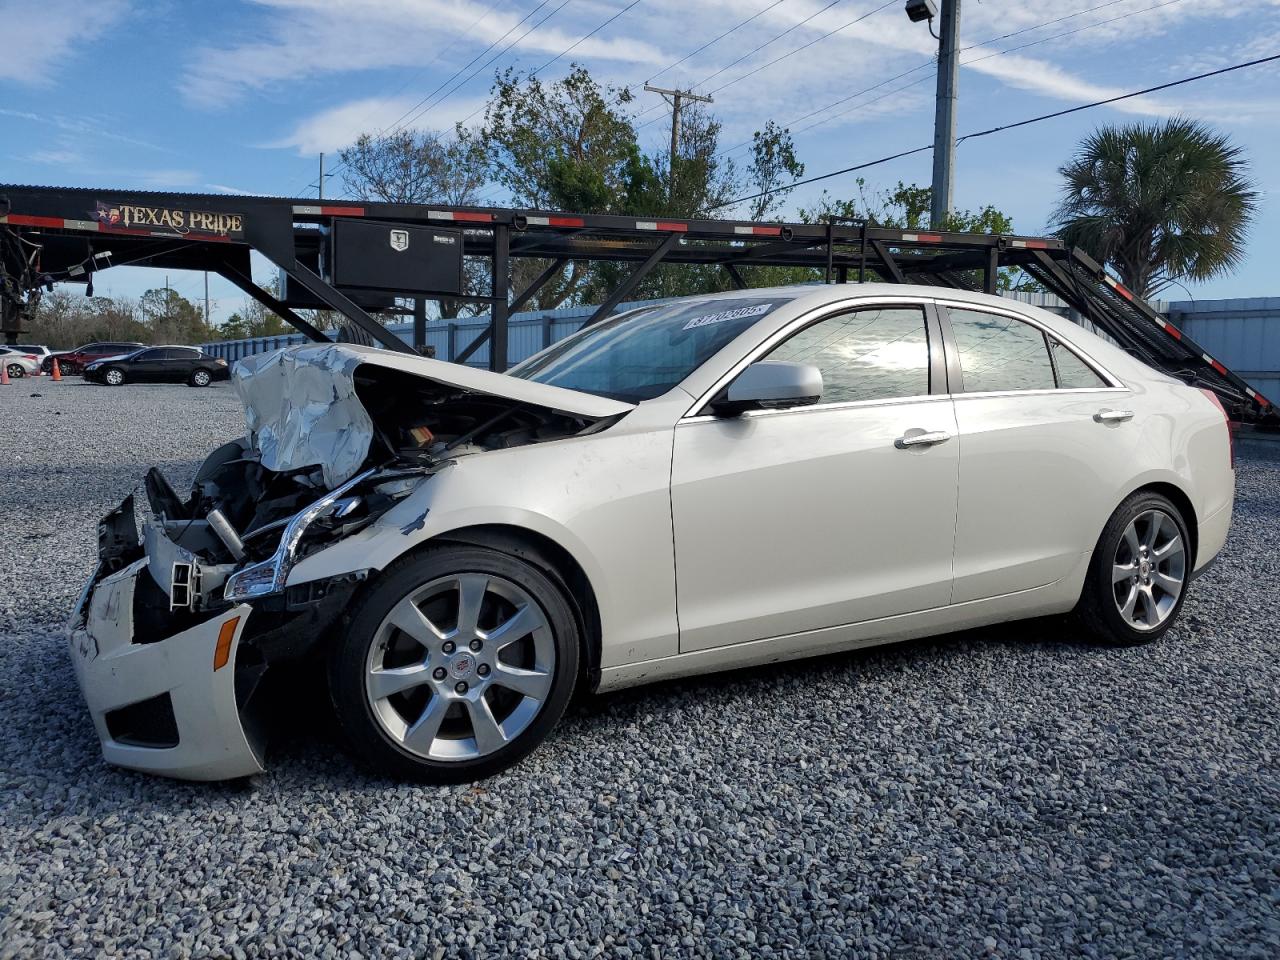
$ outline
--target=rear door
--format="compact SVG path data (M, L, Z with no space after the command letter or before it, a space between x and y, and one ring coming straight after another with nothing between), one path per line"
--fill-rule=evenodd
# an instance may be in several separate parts
M140 352L127 362L127 377L135 381L146 382L156 382L164 379L167 356L167 351L162 348L153 348Z
M1032 320L1015 312L960 303L940 305L954 360L951 371L959 433L959 504L956 530L954 603L959 603L1048 585L1069 574L1095 544L1107 517L1118 503L1114 482L1100 465L1124 463L1136 432L1124 414L1130 413L1129 392L1090 358Z
M170 356L167 372L167 379L173 382L187 382L201 357L200 351L193 348L176 347L167 349Z
M950 598L958 457L955 419L946 389L939 330L932 310L925 303L897 300L881 305L829 310L805 321L748 358L810 363L823 373L824 393L820 404L748 413L734 419L694 414L676 426L672 472L672 500L681 652L699 650L945 606ZM904 445L904 440L931 433L936 442Z

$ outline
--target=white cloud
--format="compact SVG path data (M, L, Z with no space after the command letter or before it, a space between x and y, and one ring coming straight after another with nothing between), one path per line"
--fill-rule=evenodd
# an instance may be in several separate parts
M129 7L124 0L98 0L90 5L76 0L0 0L0 23L3 27L3 50L0 54L0 79L35 86L48 85L65 62L76 57L96 55L90 42L125 15Z
M422 97L370 97L344 103L319 112L299 122L288 135L265 146L276 148L295 148L300 156L314 156L321 152L332 153L352 143L363 133L375 134L396 127L404 120L412 121ZM462 116L483 103L482 99L450 100L450 111Z
M437 63L450 74L460 69L486 79L493 69L483 65L511 43L513 52L551 57L573 44L607 16L598 6L588 18L571 23L564 17L550 18L535 29L545 14L560 9L552 6L521 23L525 11L511 11L505 3L482 5L474 0L349 0L340 4L325 0L256 0L266 19L262 30L269 39L200 50L180 88L189 101L204 107L225 106L247 93L313 77L403 67L409 82ZM664 58L659 48L646 41L633 39L625 18L617 22L618 28L582 41L572 52L573 59L645 64Z

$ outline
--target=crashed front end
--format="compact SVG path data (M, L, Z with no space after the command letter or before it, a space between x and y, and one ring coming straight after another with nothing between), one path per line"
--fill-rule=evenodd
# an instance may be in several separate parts
M558 389L524 384L505 396L497 392L510 378L474 371L450 372L447 364L346 345L298 347L241 361L232 375L245 406L249 435L216 449L201 467L185 500L154 467L145 477L146 505L140 536L133 494L98 524L99 561L67 625L70 655L108 763L184 779L217 780L257 774L265 769L264 676L276 664L299 661L318 652L363 583L375 571L354 568L318 581L291 582L290 575L299 561L379 522L384 514L461 456L568 436L592 429L627 407L596 399L565 403ZM530 401L530 387L548 392L545 403L580 408L568 411Z

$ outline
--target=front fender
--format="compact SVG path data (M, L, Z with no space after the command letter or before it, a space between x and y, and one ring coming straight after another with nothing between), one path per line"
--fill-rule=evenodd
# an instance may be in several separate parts
M411 550L455 531L478 526L502 525L529 531L556 543L577 561L590 583L599 609L603 639L600 663L604 668L678 653L669 479L671 434L657 431L571 440L467 456L422 481L411 494L368 527L296 563L288 578L290 586L364 569L381 571Z

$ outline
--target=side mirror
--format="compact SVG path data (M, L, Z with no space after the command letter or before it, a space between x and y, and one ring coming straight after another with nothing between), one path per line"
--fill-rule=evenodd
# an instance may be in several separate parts
M823 390L823 382L820 370L812 365L778 361L757 361L742 371L709 406L717 416L732 417L749 410L770 409L812 404L820 401Z

